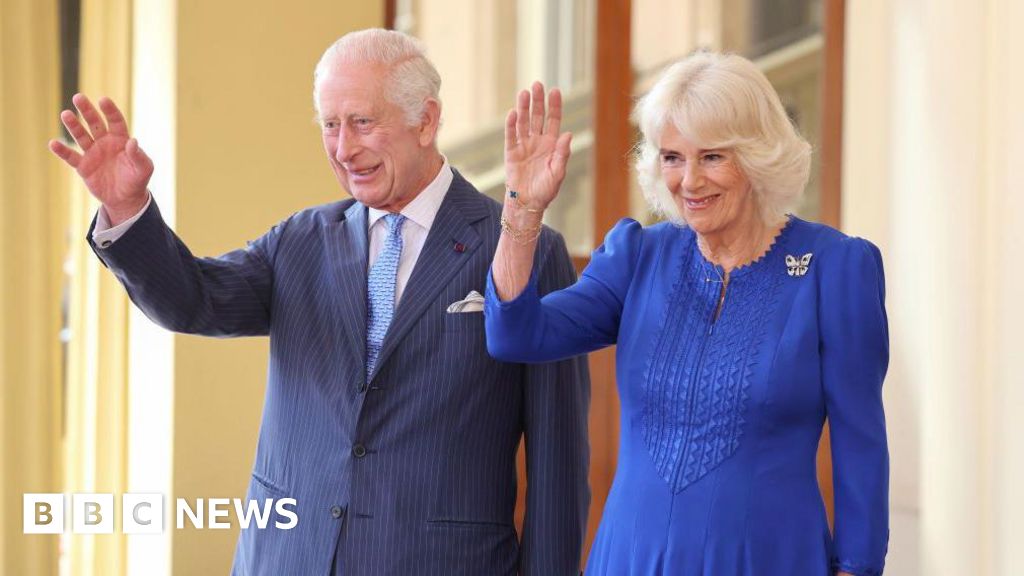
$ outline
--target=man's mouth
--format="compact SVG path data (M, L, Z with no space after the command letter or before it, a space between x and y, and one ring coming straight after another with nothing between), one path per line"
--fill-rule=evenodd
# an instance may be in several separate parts
M379 169L381 165L379 164L374 166L360 169L353 169L345 168L355 181L365 180L371 178L372 178Z

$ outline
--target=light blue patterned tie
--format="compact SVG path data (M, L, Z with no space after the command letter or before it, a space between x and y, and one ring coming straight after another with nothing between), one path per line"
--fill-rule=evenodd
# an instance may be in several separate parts
M403 245L401 231L406 217L398 214L388 214L383 217L388 227L388 233L384 247L369 272L367 285L368 307L366 374L368 378L374 369L384 337L392 320L394 312L397 270Z

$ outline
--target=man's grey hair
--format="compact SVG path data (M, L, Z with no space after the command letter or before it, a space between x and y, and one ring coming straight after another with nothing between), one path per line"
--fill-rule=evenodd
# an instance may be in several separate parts
M740 167L750 181L762 217L768 222L778 222L799 203L809 176L812 147L799 134L786 112L777 93L765 76L752 62L740 56L701 51L676 62L665 71L650 91L636 105L633 114L642 134L639 144L636 165L642 190L653 212L683 224L683 216L662 178L660 163L660 140L663 129L670 122L685 137L704 149L724 148L735 151Z
M388 68L385 89L386 97L402 109L408 126L420 125L427 99L439 100L440 76L435 67L427 57L422 42L408 35L395 31L376 28L356 31L346 34L333 43L323 54L315 69L313 94L314 105L319 115L318 95L322 80L332 68L347 62L381 64Z

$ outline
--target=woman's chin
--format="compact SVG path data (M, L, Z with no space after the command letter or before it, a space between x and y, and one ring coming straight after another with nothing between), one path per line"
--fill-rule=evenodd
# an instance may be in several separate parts
M683 216L688 226L699 234L705 234L714 229L712 219L705 213L696 211L684 210L683 212Z

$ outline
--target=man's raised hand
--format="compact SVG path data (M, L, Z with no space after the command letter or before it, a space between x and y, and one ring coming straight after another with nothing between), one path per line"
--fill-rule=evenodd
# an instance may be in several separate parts
M99 111L83 94L76 94L72 100L82 119L71 110L63 110L60 116L62 122L82 151L77 151L58 140L50 140L48 149L75 169L93 195L103 204L112 225L116 225L133 216L144 207L149 197L147 186L153 171L153 162L140 148L136 139L130 137L124 116L112 100L105 98L99 99Z

